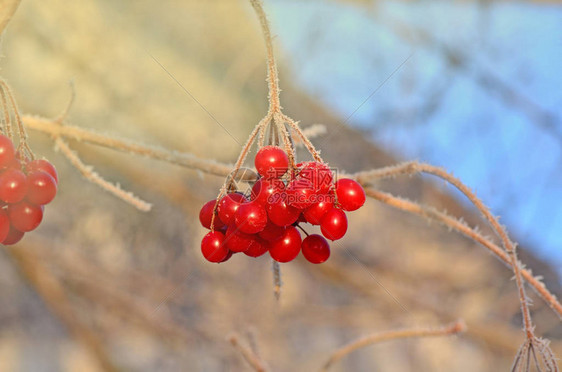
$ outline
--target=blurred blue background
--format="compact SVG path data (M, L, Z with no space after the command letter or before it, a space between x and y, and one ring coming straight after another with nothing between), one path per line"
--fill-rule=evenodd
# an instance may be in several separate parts
M558 266L562 275L562 98L560 64L562 60L562 10L560 6L530 2L502 3L483 1L461 2L397 2L363 1L352 2L298 1L278 1L268 3L282 63L288 66L301 88L325 103L344 119L349 117L348 124L362 129L375 142L404 160L416 159L445 167L459 177L476 192L509 229L512 238Z

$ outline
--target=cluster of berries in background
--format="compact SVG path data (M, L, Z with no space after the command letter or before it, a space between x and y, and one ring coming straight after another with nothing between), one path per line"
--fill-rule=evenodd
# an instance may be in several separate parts
M327 239L334 241L340 239L346 234L348 225L345 211L355 211L365 203L365 193L361 185L351 179L340 179L335 182L332 170L324 163L315 161L298 163L289 175L289 159L287 154L282 148L275 146L265 146L260 149L255 158L255 166L260 176L247 196L237 191L228 193L218 200L211 200L202 207L199 217L203 227L212 230L204 236L201 245L202 254L208 261L217 263L226 261L235 253L241 252L251 257L259 257L268 252L273 259L279 262L289 262L296 258L301 252L308 261L316 264L324 262L330 257L330 247ZM321 234L307 234L300 225L306 223L320 226ZM305 234L304 240L299 229Z
M0 243L4 245L12 245L21 240L25 233L33 230L39 226L43 217L44 206L52 201L56 195L58 179L56 170L52 164L46 160L31 160L23 159L15 149L12 140L6 136L0 134Z

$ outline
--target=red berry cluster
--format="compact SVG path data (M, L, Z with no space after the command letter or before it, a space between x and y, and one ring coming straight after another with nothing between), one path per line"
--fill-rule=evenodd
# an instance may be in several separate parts
M44 205L52 201L56 194L58 178L54 166L46 160L36 160L28 161L22 160L15 148L11 139L0 134L0 242L4 245L12 245L21 240L25 233L33 230L39 226L43 216Z
M308 162L298 163L292 174L288 175L289 161L287 153L277 146L265 146L260 149L255 158L255 166L260 176L253 186L249 198L238 192L232 192L225 195L218 201L212 200L206 203L202 208L199 216L202 226L211 230L203 239L201 245L202 254L210 262L223 262L229 259L233 253L242 252L251 257L258 257L268 252L273 259L279 262L289 262L296 258L300 251L309 262L317 264L326 261L330 255L330 248L326 238L333 241L343 238L347 230L347 219L345 211L355 211L365 203L365 193L361 185L350 179L341 179L334 183L334 174L326 164L319 162ZM301 223L319 225L323 236L315 234L309 235L302 239L298 229Z

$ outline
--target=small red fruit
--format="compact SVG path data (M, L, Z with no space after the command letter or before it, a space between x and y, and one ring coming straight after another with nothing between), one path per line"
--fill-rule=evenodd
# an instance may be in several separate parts
M9 168L3 172L0 176L0 199L8 203L16 203L20 201L25 197L27 190L27 186L26 177L24 173L17 169Z
M314 204L306 209L303 213L305 218L307 222L313 225L320 225L322 219L329 210L333 208L333 203L328 201L321 201L321 202Z
M52 176L56 183L58 184L58 175L56 170L54 166L48 161L44 159L38 159L32 161L27 164L27 171L30 172L36 170L44 171L45 172Z
M221 232L213 231L206 234L202 240L201 245L201 250L203 255L207 260L211 262L218 263L226 259L229 253L228 249L224 243L226 237Z
M240 193L231 193L222 197L219 203L218 210L218 214L221 220L224 224L229 225L234 222L234 217L235 213L241 204L247 201L244 195Z
M365 192L363 188L360 184L355 181L351 179L344 178L336 181L336 193L338 202L343 210L350 211L354 211L358 209L365 204L366 197Z
M256 234L264 229L268 221L267 212L263 205L256 202L248 202L240 205L235 214L235 224L243 233L252 234Z
M298 231L294 226L289 226L286 230L282 237L272 242L269 252L272 258L277 261L283 263L291 261L297 257L300 251L302 242L301 237Z
M7 236L1 243L1 244L6 245L11 245L15 244L20 241L23 237L25 233L16 229L12 226L10 226L10 229Z
M288 203L292 206L299 209L304 209L310 206L316 202L317 192L313 189L312 184L309 180L303 179L298 177L292 181L288 184L286 193Z
M244 254L251 257L259 257L266 253L269 249L269 243L264 240L260 238L255 238L254 241L246 251L244 251Z
M289 160L285 151L279 147L275 146L265 146L260 149L256 155L254 163L259 174L267 178L278 178L285 174L288 168Z
M243 252L249 249L252 244L254 244L255 236L241 232L234 224L229 225L225 235L226 235L225 243L230 250L234 252Z
M208 229L211 229L211 223L215 204L217 203L216 200L211 200L204 204L200 211L199 215L199 219L202 226ZM225 226L218 216L215 216L214 224L214 228L218 230Z
M11 223L14 228L23 232L28 232L33 230L38 227L43 217L43 207L23 201L16 204L12 204L8 206L8 213Z
M280 200L275 203L269 204L267 207L267 213L270 221L277 225L282 227L290 225L296 222L301 212L302 211L289 205L283 200Z
M267 241L273 241L279 238L283 235L285 231L285 227L282 227L274 224L270 221L269 221L265 228L260 232L258 233L259 237Z
M276 178L267 179L265 178L261 178L253 185L251 195L251 200L255 201L263 205L270 204L278 199L285 188L285 184L280 179Z
M322 234L328 239L333 241L342 238L345 234L347 230L347 218L345 213L342 209L334 208L330 209L323 218L320 225Z
M15 155L15 151L13 143L9 137L2 135L0 135L0 167L4 167L7 166L13 162Z
M323 163L317 162L305 162L300 164L301 168L299 174L300 178L308 180L312 185L314 191L318 192L323 193L327 192L330 188L333 182L333 174L331 170L328 165Z
M310 263L317 264L325 262L330 256L330 248L328 243L325 238L317 234L313 234L306 237L303 241L301 246L303 255Z
M44 205L50 203L55 197L57 190L57 184L51 175L43 171L36 170L28 173L27 178L27 191L26 198L30 203L38 205Z

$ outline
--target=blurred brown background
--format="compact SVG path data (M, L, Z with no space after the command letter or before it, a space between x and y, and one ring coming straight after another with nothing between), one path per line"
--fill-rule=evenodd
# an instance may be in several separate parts
M236 256L224 265L209 264L200 256L199 243L204 232L197 220L200 205L217 194L221 178L93 146L71 142L72 147L103 176L153 203L153 211L144 214L84 180L43 134L30 132L32 149L53 161L60 173L59 195L47 208L42 226L13 248L24 253L15 256L4 249L0 255L0 371L96 371L111 368L134 371L243 371L249 368L225 338L232 332L254 332L261 354L274 371L316 371L334 349L361 335L400 327L436 325L464 318L470 330L460 337L397 341L361 349L334 366L333 371L507 371L523 336L516 291L511 272L479 246L442 228L368 200L366 207L350 216L350 231L344 240L333 245L332 258L324 265L312 266L301 258L282 266L284 287L280 304L274 300L270 259ZM75 125L224 162L233 162L248 133L267 110L263 43L255 16L246 1L196 1L24 0L2 39L1 75L11 84L22 112L54 118L66 105L70 95L69 80L74 82L77 96L67 121ZM393 164L396 160L364 139L362 134L346 128L321 143L323 157L333 165L350 172ZM320 122L333 129L344 121L291 85L291 74L282 64L290 58L277 43L284 111L305 126ZM444 208L474 224L479 220L449 197L439 184L407 178L379 185L385 189ZM562 328L558 318L533 294L537 333L552 340L555 353L562 356ZM562 292L549 266L522 252L522 258L558 295ZM151 54L233 135L228 134L163 71ZM404 305L405 310L374 280L373 276ZM344 247L360 260L358 264Z

